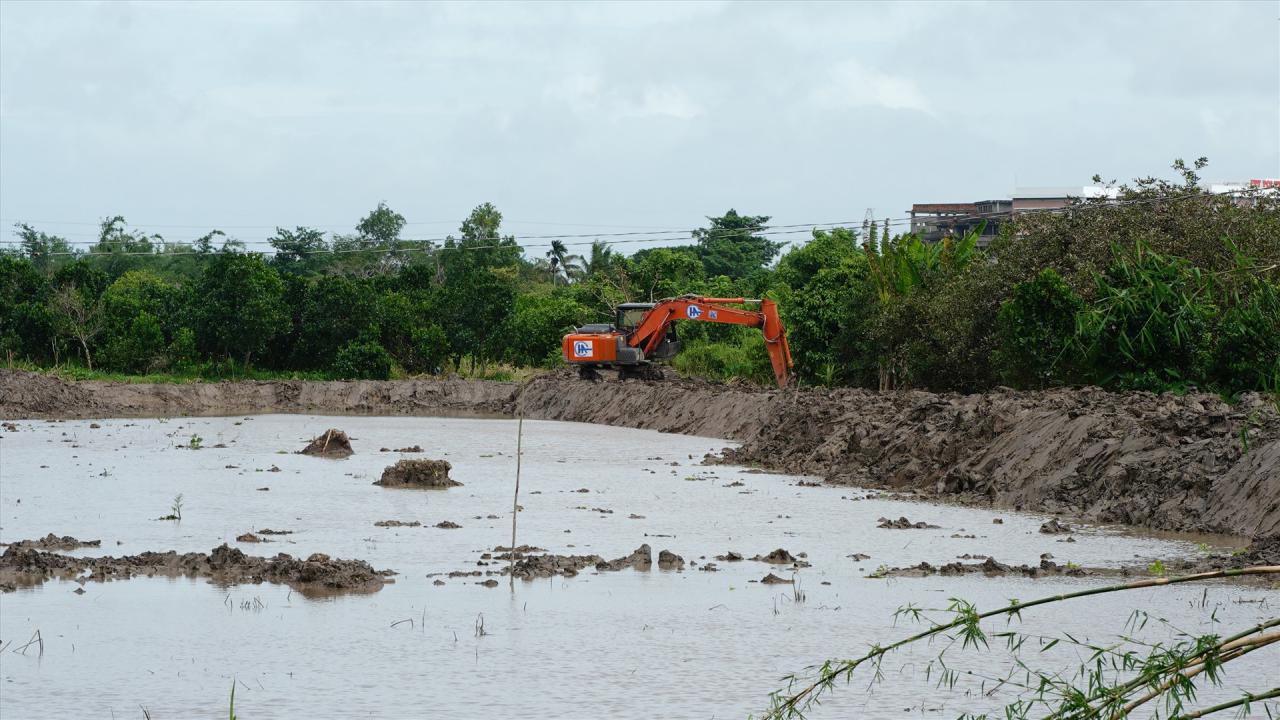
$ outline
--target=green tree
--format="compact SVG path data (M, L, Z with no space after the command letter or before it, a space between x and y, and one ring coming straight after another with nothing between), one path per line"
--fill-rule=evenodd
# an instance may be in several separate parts
M517 292L517 277L522 252L512 237L501 235L502 214L489 202L474 209L461 225L459 238L450 237L438 254L437 278L440 284L434 299L441 325L449 341L450 355L456 362L469 355L473 366L478 362L482 364L502 356L502 330L512 310Z
M159 234L149 235L128 230L125 218L121 216L114 216L101 221L97 243L89 248L89 253L97 258L98 268L105 272L109 278L113 279L132 269L141 268L148 260L147 256L152 254L165 242Z
M103 366L134 372L153 370L167 363L165 355L168 341L160 319L177 320L176 289L152 271L145 270L133 270L122 275L103 292L101 299L103 322L103 336L101 358Z
M449 355L448 338L436 320L436 310L429 295L419 291L394 291L382 294L378 299L376 321L381 333L381 343L404 370L411 373L435 373L441 369Z
M558 358L563 335L588 322L590 315L589 310L578 303L566 292L558 290L547 294L525 294L516 298L513 312L509 317L505 333L505 358L514 364L524 366L540 366L548 364L549 358Z
M724 275L734 279L744 277L770 264L780 251L782 243L771 241L761 235L770 218L766 216L739 215L733 208L720 217L708 217L710 227L696 229L691 233L697 244L698 254L708 276Z
M552 284L555 284L558 279L563 279L566 284L573 279L581 276L583 269L581 256L569 253L567 248L563 241L557 239L551 241L550 248L546 253Z
M333 237L332 248L335 255L333 262L342 272L362 277L369 277L380 273L393 272L408 262L409 246L399 239L406 222L404 217L381 201L374 210L370 211L356 226L354 235L341 235Z
M512 311L517 293L514 272L510 269L475 267L463 278L449 282L438 290L437 301L443 329L449 340L450 353L456 362L469 355L473 369L477 362L482 365L501 356L506 340L502 332Z
M14 226L20 241L22 250L30 260L35 268L43 274L50 275L58 267L72 261L76 253L65 239L38 231L26 223L19 223Z
M582 262L583 276L589 278L601 274L608 274L615 270L619 263L620 257L607 243L596 240L591 243L589 255Z
M703 264L691 248L651 248L635 253L628 261L629 293L632 300L652 301L697 292L705 280Z
M460 227L460 236L447 238L443 248L436 253L438 261L438 277L443 283L464 282L472 273L493 268L514 268L520 264L521 250L513 237L501 235L502 214L490 203L483 203L472 210Z
M207 352L229 358L242 358L246 368L252 356L263 353L273 340L288 329L289 317L283 298L284 285L278 274L259 254L219 253L208 260L197 283L195 296L197 300L195 329L199 345Z
M1017 284L1011 297L1002 304L997 317L997 331L999 335L999 349L993 359L1006 381L1018 387L1043 387L1070 381L1075 377L1076 345L1075 339L1077 318L1085 304L1056 271L1046 268L1032 280Z
M295 366L318 369L330 366L336 353L345 345L371 332L377 309L375 293L369 281L341 276L323 276L310 282L301 305L293 362Z
M283 273L304 274L313 274L330 262L329 246L322 231L298 225L293 231L277 226L275 234L268 240L275 250L271 264Z
M849 260L860 255L856 232L846 228L834 228L828 231L815 229L809 242L792 248L779 259L775 281L785 284L794 289L800 288L823 269L837 267Z
M390 355L377 341L354 341L343 346L336 354L330 369L333 376L340 379L371 379L386 380L391 376L392 360Z
M0 253L0 352L6 360L15 356L35 361L49 359L55 364L59 363L62 347L48 303L49 284L33 262L16 254Z
M780 288L778 300L798 376L803 381L823 385L846 384L862 385L875 383L879 357L871 338L879 308L865 258L860 255L845 256L836 266L821 268L796 290L784 285Z
M58 287L51 298L51 309L55 326L60 333L73 339L81 353L89 370L93 370L91 343L95 342L102 329L102 316L98 297L72 283Z

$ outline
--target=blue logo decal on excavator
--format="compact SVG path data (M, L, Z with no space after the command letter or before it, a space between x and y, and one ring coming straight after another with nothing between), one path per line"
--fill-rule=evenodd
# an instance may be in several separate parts
M708 316L710 320L716 320L718 316L717 311L713 309L708 312Z
M691 319L698 319L702 313L702 309L696 305L689 305L686 310L687 317Z
M593 347L591 341L583 341L579 340L574 342L574 358L589 358L593 356Z

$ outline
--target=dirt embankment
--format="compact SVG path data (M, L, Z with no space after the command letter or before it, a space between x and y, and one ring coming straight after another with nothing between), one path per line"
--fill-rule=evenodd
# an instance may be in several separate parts
M0 370L0 416L7 418L205 415L272 412L409 414L522 414L529 418L586 422L723 438L743 443L725 454L726 461L787 472L819 475L831 482L914 491L997 506L1078 515L1094 521L1126 523L1160 529L1216 532L1259 537L1280 535L1280 413L1264 399L1253 395L1232 406L1211 395L1114 394L1095 389L1024 392L1001 390L975 395L811 389L780 391L686 380L662 382L583 382L566 373L544 375L524 384L453 380L322 382L292 381L163 385L63 381L38 374Z
M0 416L64 418L215 416L260 413L375 414L482 414L501 414L518 388L517 383L481 382L458 380L347 381L245 381L206 383L150 384L92 381L70 382L42 374L0 369Z

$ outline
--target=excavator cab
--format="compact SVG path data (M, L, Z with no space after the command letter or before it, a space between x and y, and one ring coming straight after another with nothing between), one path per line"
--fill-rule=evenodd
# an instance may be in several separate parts
M635 330L651 310L655 307L655 303L624 303L617 306L616 311L616 328L623 333L629 334Z
M629 338L632 334L654 308L657 303L623 303L616 307L617 320L616 325L617 330ZM676 331L675 323L667 324L665 336L659 343L646 357L652 360L669 360L677 354L681 348Z

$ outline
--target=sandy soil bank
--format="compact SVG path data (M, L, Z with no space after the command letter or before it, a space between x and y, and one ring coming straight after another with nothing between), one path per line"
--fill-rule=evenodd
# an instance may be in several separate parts
M587 422L730 439L743 445L725 454L725 460L787 472L820 475L829 482L918 491L950 499L1028 510L1066 513L1099 522L1117 522L1154 528L1264 537L1280 535L1280 412L1256 395L1231 406L1212 395L1113 394L1094 389L1023 392L1000 390L975 395L811 389L780 391L693 381L588 383L566 374L548 374L524 384L457 380L319 382L289 381L156 385L66 381L22 371L0 370L0 418L76 418L274 413L447 415L456 414L522 414L529 418Z

